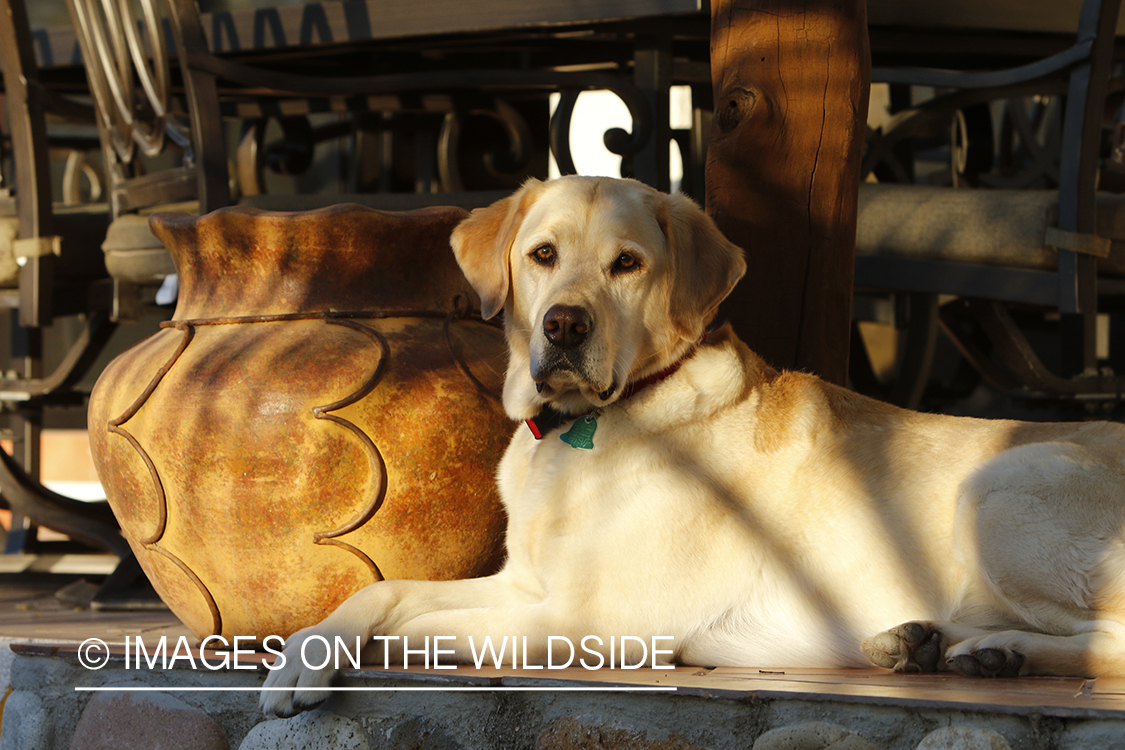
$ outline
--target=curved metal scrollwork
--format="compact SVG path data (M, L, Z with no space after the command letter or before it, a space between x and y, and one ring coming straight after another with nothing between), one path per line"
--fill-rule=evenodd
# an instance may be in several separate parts
M550 122L550 148L562 176L577 174L577 169L574 163L569 140L570 131L574 108L577 102L579 92L574 90L563 90Z
M611 128L603 135L603 143L610 152L625 158L635 155L644 147L651 133L652 116L646 100L641 95L638 100L632 98L632 86L621 80L618 86L609 89L619 97L627 106L633 121L632 134L621 128ZM550 146L561 175L578 174L574 163L569 138L574 109L581 91L587 89L565 88L560 93L560 97L550 123Z
M905 143L949 142L950 123L962 112L998 101L1004 101L1004 118L1000 130L1001 139L996 173L979 175L982 183L992 187L1026 187L1038 184L1057 184L1060 138L1051 128L1051 119L1060 117L1051 104L1065 89L1065 80L1044 82L1027 82L993 90L973 89L944 93L895 115L887 125L868 133L867 148L862 161L861 173L864 178L879 165L893 174L895 182L911 182L909 172L901 162L897 149ZM1030 101L1033 111L1029 117L1026 107Z
M144 154L151 156L161 152L167 134L182 147L190 143L181 128L170 119L170 65L158 0L70 0L80 48L86 60L90 88L95 98L100 124L108 135L118 158L127 164L133 160L138 146ZM138 102L138 87L144 99Z
M551 122L551 144L561 168L574 169L564 134L568 133L574 102L580 92L588 90L607 90L613 92L626 106L632 118L631 133L615 127L605 134L604 142L611 152L624 157L635 156L646 146L653 132L653 114L645 94L624 76L601 72L536 70L498 70L434 71L368 76L326 78L257 68L186 48L182 54L190 67L227 80L269 91L313 98L394 95L439 91L452 92L470 91L499 96L505 92L518 91L560 92L562 100ZM185 20L173 18L174 23Z
M444 116L438 140L438 172L442 192L456 192L466 190L460 167L460 146L462 125L467 116L484 116L494 120L501 126L507 139L508 149L492 149L484 155L485 164L489 171L496 175L516 173L526 165L530 158L533 139L528 123L515 108L501 99L492 99L484 106L458 107Z

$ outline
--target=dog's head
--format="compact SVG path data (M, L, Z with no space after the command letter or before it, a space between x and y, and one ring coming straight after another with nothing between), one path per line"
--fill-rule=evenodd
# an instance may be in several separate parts
M574 414L613 403L626 385L660 371L677 361L699 340L706 325L747 268L741 250L726 240L706 215L686 196L662 194L636 181L604 178L567 177L544 183L533 179L510 197L475 212L455 229L451 243L460 266L480 297L485 319L504 309L510 356L503 402L512 419L530 419L547 403L564 412Z

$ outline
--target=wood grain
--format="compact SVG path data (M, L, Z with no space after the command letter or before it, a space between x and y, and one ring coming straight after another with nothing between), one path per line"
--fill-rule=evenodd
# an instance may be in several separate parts
M720 313L733 323L741 338L776 367L807 370L841 385L846 377L853 272L859 163L865 131L870 70L865 4L860 0L819 0L802 4L789 0L754 0L737 4L729 0L713 0L711 51L715 112L706 169L707 208L726 236L746 250L749 271Z

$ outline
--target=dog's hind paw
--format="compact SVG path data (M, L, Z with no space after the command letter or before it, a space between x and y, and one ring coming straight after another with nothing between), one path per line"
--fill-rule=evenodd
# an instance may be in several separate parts
M947 663L955 671L963 675L977 677L1018 677L1025 661L1024 656L1017 652L993 648L981 648L970 652L951 656Z
M908 622L874 636L862 644L862 650L875 665L899 672L938 672L944 652L942 631L930 624L922 622Z

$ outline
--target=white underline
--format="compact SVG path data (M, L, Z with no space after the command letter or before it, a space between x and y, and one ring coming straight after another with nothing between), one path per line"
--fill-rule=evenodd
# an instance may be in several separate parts
M634 692L677 692L677 687L644 686L630 687L580 687L568 686L546 687L516 686L495 686L436 687L424 686L386 687L365 687L334 686L330 687L302 687L300 691L335 692L393 692L404 691L427 692ZM169 686L165 687L151 686L112 686L84 687L78 686L73 689L79 692L98 692L102 691L125 692L193 692L199 691L238 692L258 692L295 691L293 687L210 687L188 686L181 687Z

